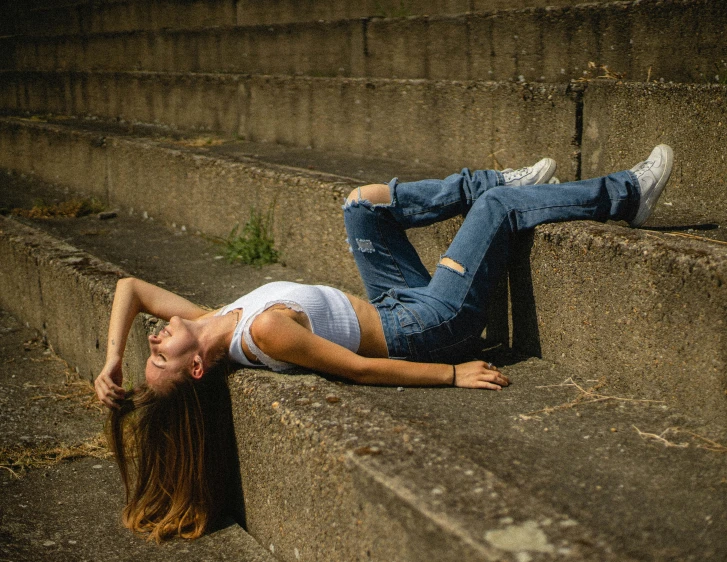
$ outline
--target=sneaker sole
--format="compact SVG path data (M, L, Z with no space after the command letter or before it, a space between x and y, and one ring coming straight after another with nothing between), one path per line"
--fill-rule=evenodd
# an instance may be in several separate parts
M648 195L645 204L641 205L637 214L633 221L629 222L629 225L634 228L642 226L651 215L662 192L671 174L673 162L673 151L671 147L667 145L658 145L657 148L661 147L666 152L666 164L656 185Z

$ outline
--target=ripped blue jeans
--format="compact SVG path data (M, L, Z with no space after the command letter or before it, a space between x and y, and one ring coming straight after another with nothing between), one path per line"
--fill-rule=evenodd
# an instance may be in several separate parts
M453 362L483 332L487 321L488 302L499 279L506 272L510 242L514 233L546 223L577 220L630 220L636 213L639 201L638 182L629 170L599 178L562 184L519 187L504 187L502 173L493 170L471 172L465 169L444 179L401 183L395 178L389 183L391 204L374 205L364 200L347 203L344 207L344 219L350 246L369 298L380 314L390 357L425 362ZM405 234L407 229L426 226L458 215L464 216L465 220L445 254L454 264L439 264L431 276Z

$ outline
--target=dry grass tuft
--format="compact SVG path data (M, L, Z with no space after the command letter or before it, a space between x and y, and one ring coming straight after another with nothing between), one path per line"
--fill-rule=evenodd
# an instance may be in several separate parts
M225 143L224 139L209 137L199 137L195 138L179 139L171 141L172 143L177 145L195 148L205 147L212 146L219 146Z
M691 431L675 427L670 427L666 429L659 434L644 432L634 425L632 426L641 438L645 440L650 440L658 442L667 447L686 448L690 446L690 442L684 442L676 443L667 439L667 435L687 435L692 439L692 443L696 441L696 447L698 448L721 453L727 453L727 447L717 442L705 437Z
M622 80L626 77L625 73L617 72L611 69L606 65L599 65L592 61L588 63L588 69L584 72L584 76L574 80L576 82L588 82L592 80L611 80L618 81ZM602 74L595 74L600 71Z
M104 206L94 198L87 199L73 199L59 203L49 205L39 200L34 202L32 209L15 208L11 211L13 215L34 219L46 219L63 217L70 218L77 218L102 211Z
M579 395L573 400L569 402L555 406L545 408L523 415L526 419L531 416L538 414L550 414L557 411L573 408L581 405L612 400L617 401L645 403L662 403L664 401L643 399L635 399L601 394L596 391L605 385L606 381L602 379L598 381L591 387L585 388L577 383L571 377L562 383L557 385L538 386L538 388L573 387L579 391Z
M15 478L19 478L31 469L50 467L65 461L81 458L91 457L105 459L111 457L111 453L107 450L105 438L100 434L95 437L75 445L68 445L62 444L54 446L17 446L0 448L0 468L11 473Z
M26 383L22 386L27 389L38 389L41 393L30 397L30 400L70 401L80 405L86 409L104 412L104 408L97 398L93 385L90 381L82 379L70 365L53 351L52 347L48 345L49 354L41 359L31 358L31 361L58 361L64 365L65 381L58 383L36 384ZM33 344L32 340L25 344Z

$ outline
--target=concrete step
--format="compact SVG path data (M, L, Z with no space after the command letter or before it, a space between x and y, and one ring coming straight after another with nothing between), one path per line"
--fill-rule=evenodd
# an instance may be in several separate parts
M181 3L167 0L122 0L111 2L82 2L64 3L50 2L40 6L27 3L16 7L6 18L6 34L41 35L81 34L140 30L181 29L216 26L245 25L269 25L324 20L331 21L335 20L377 17L408 17L422 15L461 14L467 12L487 12L496 10L551 6L566 6L578 4L583 0L428 0L424 1L400 0L329 1L323 0L279 0L264 3L254 0L200 0Z
M520 239L521 249L511 267L510 284L513 306L510 320L504 307L494 313L487 337L571 368L604 375L619 392L644 398L665 400L686 412L692 412L714 428L727 427L726 362L724 320L727 316L727 249L723 241L684 231L700 227L673 217L669 199L657 208L656 219L669 226L652 230L632 230L613 225L587 223L545 226ZM274 236L287 264L342 288L360 292L360 284L352 260L340 261L347 250L339 209L344 197L354 186L395 176L396 162L350 161L345 169L374 167L359 180L334 173L339 164L323 154L312 170L280 165L244 142L240 148L233 142L214 147L215 139L154 139L121 134L111 128L87 130L75 127L4 120L0 129L2 167L96 197L118 207L208 234L225 236L235 224L249 217L250 208L275 209ZM455 221L411 234L428 267L434 265L457 229ZM315 213L287 213L302 206L316 209ZM285 153L277 155L277 161L288 161ZM410 164L408 173L415 177L416 167Z
M725 163L722 148L727 142L726 86L718 85L672 85L592 81L574 85L544 85L483 82L444 82L262 76L139 73L8 73L0 78L0 106L15 112L35 112L91 116L131 123L155 123L176 129L218 131L233 138L406 161L424 163L446 171L462 166L498 168L517 167L545 155L557 159L561 181L589 177L633 166L649 147L665 141L677 151L676 167L665 198L683 223L704 230L705 225L722 225L727 214Z
M589 63L607 66L611 71L635 81L661 80L688 83L709 83L727 75L727 8L721 3L705 0L671 0L655 2L621 2L445 16L363 20L358 19L194 30L135 31L82 36L5 38L0 45L2 67L19 70L103 70L116 71L139 70L163 72L218 72L445 80L504 80L542 82L563 82L584 77L605 75L602 69L589 70Z
M680 413L667 404L625 400L610 383L591 392L613 397L591 403L570 381L590 389L596 376L589 369L576 373L541 360L519 360L506 354L496 357L516 383L500 394L446 389L407 389L355 387L302 372L295 376L243 371L230 378L248 530L280 560L547 560L722 559L725 555L727 489L722 482L727 456L699 447L703 421ZM213 307L253 287L259 277L246 281L252 270L214 260L215 251L202 239L135 216L122 215L103 224L94 218L48 221L35 225L75 243L92 244L96 253L122 261L131 273L177 290ZM85 306L101 318L108 317L109 286L96 280L116 268L76 249L76 257L85 256L84 265L56 259L69 248L51 236L0 217L0 245L3 261L1 297L4 307L42 310L78 325L76 304L65 297L73 292L86 295ZM105 350L78 339L78 346L90 347L94 356L78 368L83 373L95 373ZM139 240L153 240L162 263L138 259ZM63 293L44 294L52 287L42 279L74 280ZM292 270L278 267L262 272L273 279L291 277ZM5 188L45 191L47 186L3 182ZM26 286L39 287L44 300L26 300ZM668 447L646 434L660 434L667 428L679 427L663 435L674 447ZM49 322L44 330L53 345L58 335ZM138 374L143 363L136 362L125 371ZM132 357L142 358L143 350L133 350ZM25 279L25 283L7 283L7 279ZM89 230L106 230L89 237ZM106 296L98 300L96 287Z
M274 562L272 555L229 518L219 523L216 530L196 542L177 541L162 548L140 536L131 533L120 525L120 515L123 505L123 486L114 462L102 446L93 448L103 431L105 414L95 407L92 387L82 383L64 360L55 354L36 330L28 327L26 323L0 309L0 388L2 392L2 415L0 419L0 445L3 467L0 476L3 538L0 542L0 559L15 562L47 561L64 562L87 560L166 562L170 560ZM43 459L43 453L53 447L78 455L47 466L32 466L27 459ZM8 466L9 451L21 451L26 457L27 467Z

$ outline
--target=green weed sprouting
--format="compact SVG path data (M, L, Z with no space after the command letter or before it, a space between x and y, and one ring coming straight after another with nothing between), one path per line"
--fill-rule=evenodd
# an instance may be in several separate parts
M273 205L266 215L253 208L250 213L250 218L241 230L238 222L225 239L221 240L224 247L223 256L231 263L238 262L259 267L265 265L278 262L279 253L274 249L274 243L272 231Z

